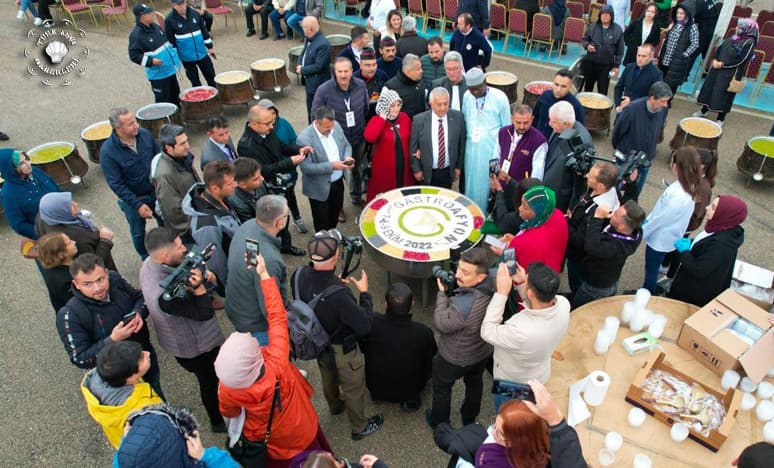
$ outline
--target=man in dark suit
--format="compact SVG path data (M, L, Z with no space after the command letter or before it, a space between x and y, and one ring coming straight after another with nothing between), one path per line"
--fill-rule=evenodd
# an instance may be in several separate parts
M217 115L208 117L205 122L208 138L203 145L201 153L200 163L200 167L202 171L209 162L220 160L228 161L233 163L237 158L237 154L232 140L230 136L229 123L227 119L221 115Z
M465 122L461 111L449 110L449 93L443 88L438 87L432 90L429 97L431 110L416 115L412 123L410 143L410 165L415 178L419 183L440 187L451 188L452 183L460 177L464 162L464 156L466 137Z
M262 40L268 38L268 21L269 15L274 9L273 4L271 0L253 0L243 8L244 10L247 27L246 37L250 37L256 34L253 17L257 14L259 14L261 19L261 32L260 39Z
M238 152L241 157L249 157L259 162L266 186L270 194L286 195L286 184L290 177L290 172L295 171L295 167L303 161L312 148L295 145L287 145L281 142L273 130L274 124L274 116L270 110L255 103L248 111L248 120L243 134L238 143ZM292 245L289 231L286 225L279 234L281 241L281 253L298 256L306 255L305 251Z
M411 310L413 303L413 292L405 283L393 283L385 293L386 310L384 315L375 314L371 331L361 343L365 359L366 385L373 400L377 401L400 402L401 411L410 412L418 410L421 405L420 395L431 375L433 357L437 354L437 347L432 330L423 324L411 320Z
M482 32L474 27L474 20L470 13L461 13L457 19L457 28L453 33L449 43L449 48L461 54L466 71L479 66L484 72L490 63L492 54L492 47Z
M443 60L446 76L433 81L430 89L438 87L443 87L449 93L450 108L456 111L461 111L463 97L467 89L466 83L464 77L464 69L462 56L457 51L451 51L446 53Z
M302 28L306 37L305 41L304 48L299 59L299 64L296 68L296 73L302 77L306 92L306 100L308 120L311 124L311 109L315 92L320 85L327 81L331 77L330 70L330 44L326 37L320 32L319 22L315 16L307 16L302 22Z
M651 85L663 79L663 74L656 65L652 63L654 49L652 45L647 43L638 47L636 57L636 61L627 65L624 70L614 89L614 102L616 106L616 111L621 112L630 102L643 97L647 97Z
M353 72L357 72L360 68L361 57L361 53L368 45L370 37L367 29L358 25L353 27L350 31L351 42L338 53L337 57L346 57L352 62Z
M548 139L548 149L543 174L533 173L533 177L542 179L544 185L552 189L556 195L556 208L564 212L577 201L576 184L580 190L585 189L585 184L582 178L578 178L566 165L569 146L567 141L576 135L580 137L583 144L593 148L593 141L588 131L581 123L576 120L573 106L567 101L559 101L552 105L548 111L550 127L553 131Z

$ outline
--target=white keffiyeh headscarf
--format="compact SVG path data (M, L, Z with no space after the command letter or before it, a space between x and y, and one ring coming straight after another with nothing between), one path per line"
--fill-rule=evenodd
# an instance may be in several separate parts
M390 108L394 102L398 101L402 102L402 100L397 92L389 89L385 87L382 90L376 105L376 114L379 115L386 114L393 119L398 117L396 116L390 116Z

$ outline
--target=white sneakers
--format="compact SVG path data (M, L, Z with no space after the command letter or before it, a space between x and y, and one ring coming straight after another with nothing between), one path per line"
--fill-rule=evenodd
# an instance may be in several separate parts
M41 18L35 16L33 24L36 26L40 26L43 22Z
M19 20L23 20L25 15L24 11L23 10L19 10L17 14L17 19Z
M704 113L699 110L699 111L694 112L692 115L694 117L701 118L705 118L707 115L707 113Z

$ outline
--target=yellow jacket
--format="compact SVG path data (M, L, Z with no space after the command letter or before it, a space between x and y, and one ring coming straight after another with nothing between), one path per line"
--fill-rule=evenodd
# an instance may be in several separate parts
M96 369L92 369L84 377L81 383L81 391L86 401L88 412L92 417L102 428L109 442L114 448L118 448L122 439L126 420L130 413L150 405L165 403L148 383L142 382L135 384L129 396L119 406L105 405L92 393L89 385L91 380L96 375Z

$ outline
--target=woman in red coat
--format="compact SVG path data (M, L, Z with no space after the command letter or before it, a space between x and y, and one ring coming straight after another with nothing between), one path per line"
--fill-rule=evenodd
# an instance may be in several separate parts
M376 116L372 117L366 126L364 133L365 140L373 145L371 156L370 175L367 186L367 201L371 201L379 194L401 187L413 185L414 181L410 168L408 147L410 135L411 121L407 114L401 111L402 101L395 91L385 89L381 94L376 106Z

